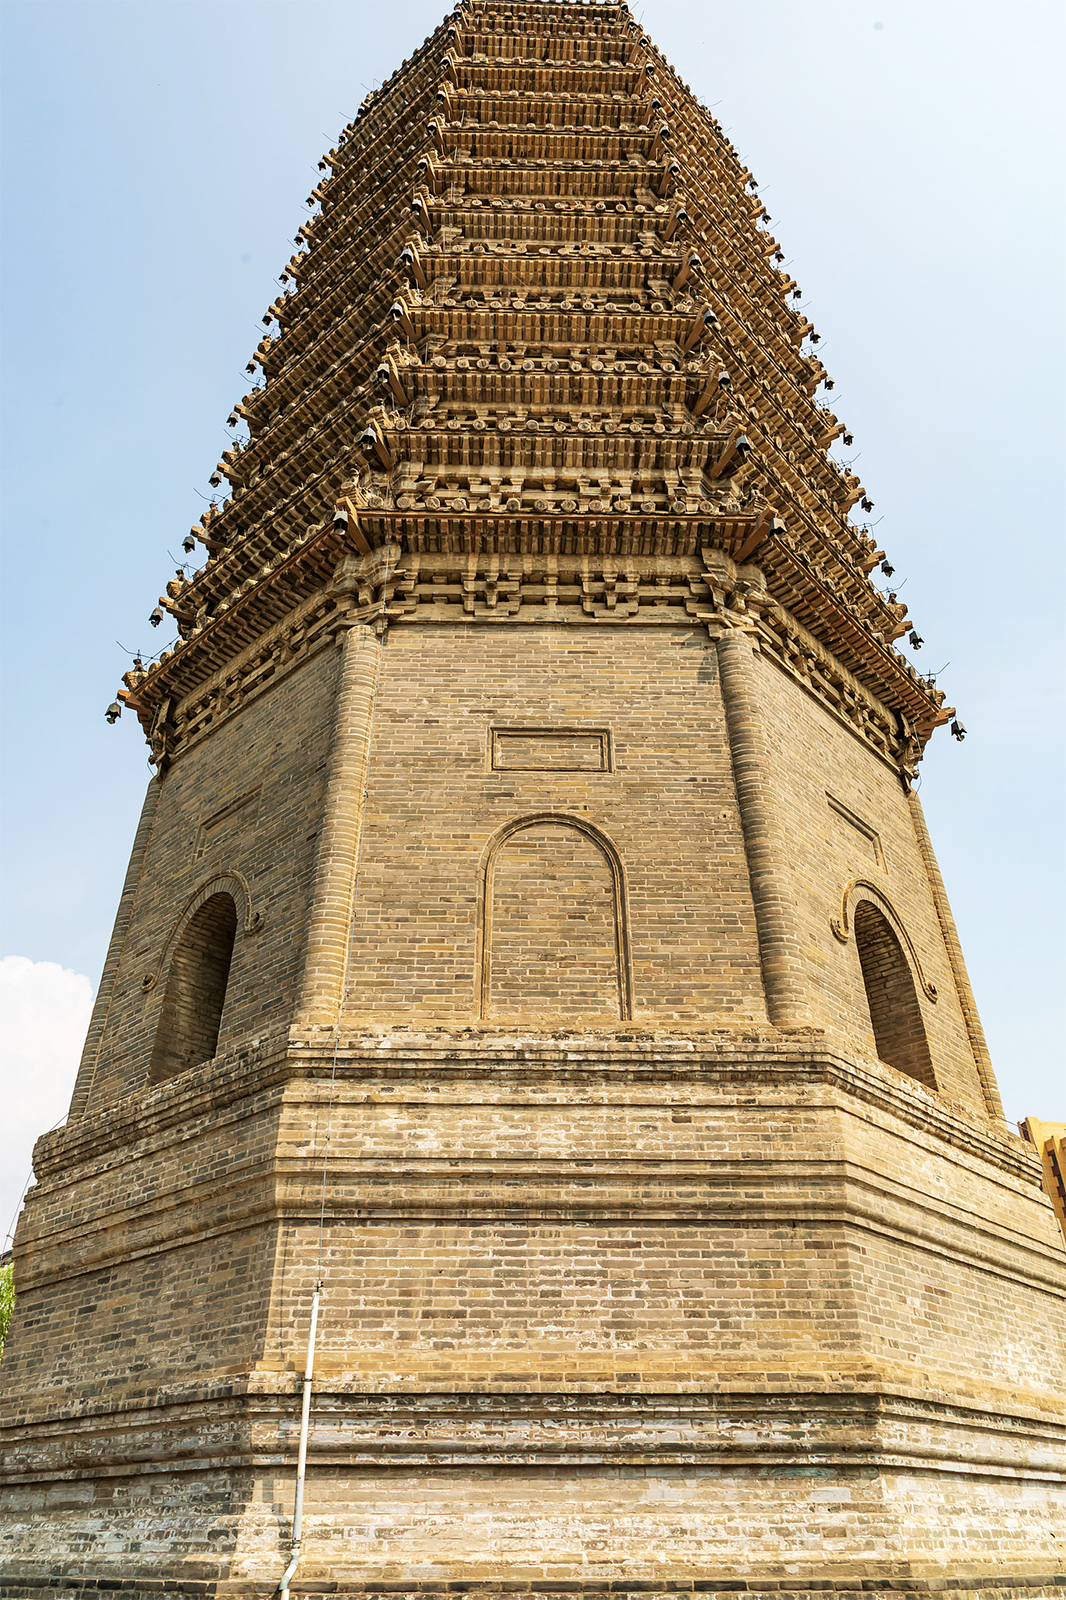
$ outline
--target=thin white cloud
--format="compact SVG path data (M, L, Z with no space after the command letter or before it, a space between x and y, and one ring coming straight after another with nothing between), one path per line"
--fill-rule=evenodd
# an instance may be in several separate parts
M93 989L89 978L48 961L36 962L18 955L0 958L0 1079L3 1114L0 1137L0 1230L7 1232L31 1170L33 1145L39 1136L65 1118L92 1009ZM11 1248L9 1240L0 1242L0 1249Z

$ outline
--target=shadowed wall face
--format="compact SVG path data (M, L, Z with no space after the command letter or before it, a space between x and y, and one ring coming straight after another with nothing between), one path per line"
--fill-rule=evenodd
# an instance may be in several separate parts
M576 829L555 823L534 825L513 835L502 846L490 871L490 910L487 945L489 1015L495 1018L515 1017L533 1010L567 1016L599 1016L614 1022L622 1015L614 880L608 861L594 841Z
M879 1058L933 1090L937 1087L913 978L901 946L886 918L871 902L863 901L857 905L854 918L855 936L877 1049Z
M198 909L182 935L170 966L165 997L150 1064L149 1081L157 1082L215 1056L233 951L237 922L236 904L227 893L215 894Z

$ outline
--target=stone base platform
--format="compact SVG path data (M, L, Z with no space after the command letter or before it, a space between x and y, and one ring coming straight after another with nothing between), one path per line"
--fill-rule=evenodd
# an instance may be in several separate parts
M16 1249L19 1327L5 1359L3 1596L269 1595L287 1562L310 1294L320 1270L324 1283L308 1463L304 1556L295 1593L310 1595L885 1594L1052 1595L1066 1570L1066 1404L1063 1394L1064 1255L1034 1157L1020 1141L819 1036L583 1037L423 1036L354 1032L331 1039L279 1037L46 1136Z

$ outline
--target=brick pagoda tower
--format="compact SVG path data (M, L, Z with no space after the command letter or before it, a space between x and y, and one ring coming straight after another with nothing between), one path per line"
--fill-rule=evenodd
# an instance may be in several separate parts
M844 426L815 399L825 379L749 172L623 5L465 0L340 134L250 370L262 374L230 419L239 437L216 470L231 492L192 532L207 556L160 599L181 639L121 691L147 734L155 763L67 1126L42 1138L16 1245L17 1319L5 1361L5 1596L127 1594L270 1595L291 1559L304 1365L315 1285L322 1283L296 1592L331 1595L749 1591L1051 1595L1064 1572L1064 1252L1035 1153L1006 1127L950 912L911 780L926 740L953 715L898 650L906 609L870 582L883 553L848 517L864 489L826 454Z

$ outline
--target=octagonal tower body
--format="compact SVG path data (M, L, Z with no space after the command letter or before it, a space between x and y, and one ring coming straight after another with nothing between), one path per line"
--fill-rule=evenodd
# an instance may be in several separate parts
M826 454L843 425L814 397L824 377L736 152L621 6L462 4L343 131L255 362L264 375L236 409L243 438L219 465L232 491L195 529L209 559L160 599L179 625L178 647L124 686L156 761L67 1126L42 1139L16 1246L18 1317L5 1361L7 1594L87 1593L103 1578L145 1593L266 1594L289 1560L302 1372L312 1291L323 1282L300 1582L347 1594L437 1587L567 1593L592 1587L921 1590L950 1579L966 1592L1053 1593L1062 1442L1063 1250L1034 1156L1005 1126L949 907L911 781L925 740L951 713L896 649L906 611L868 579L882 554L848 515L863 487Z

